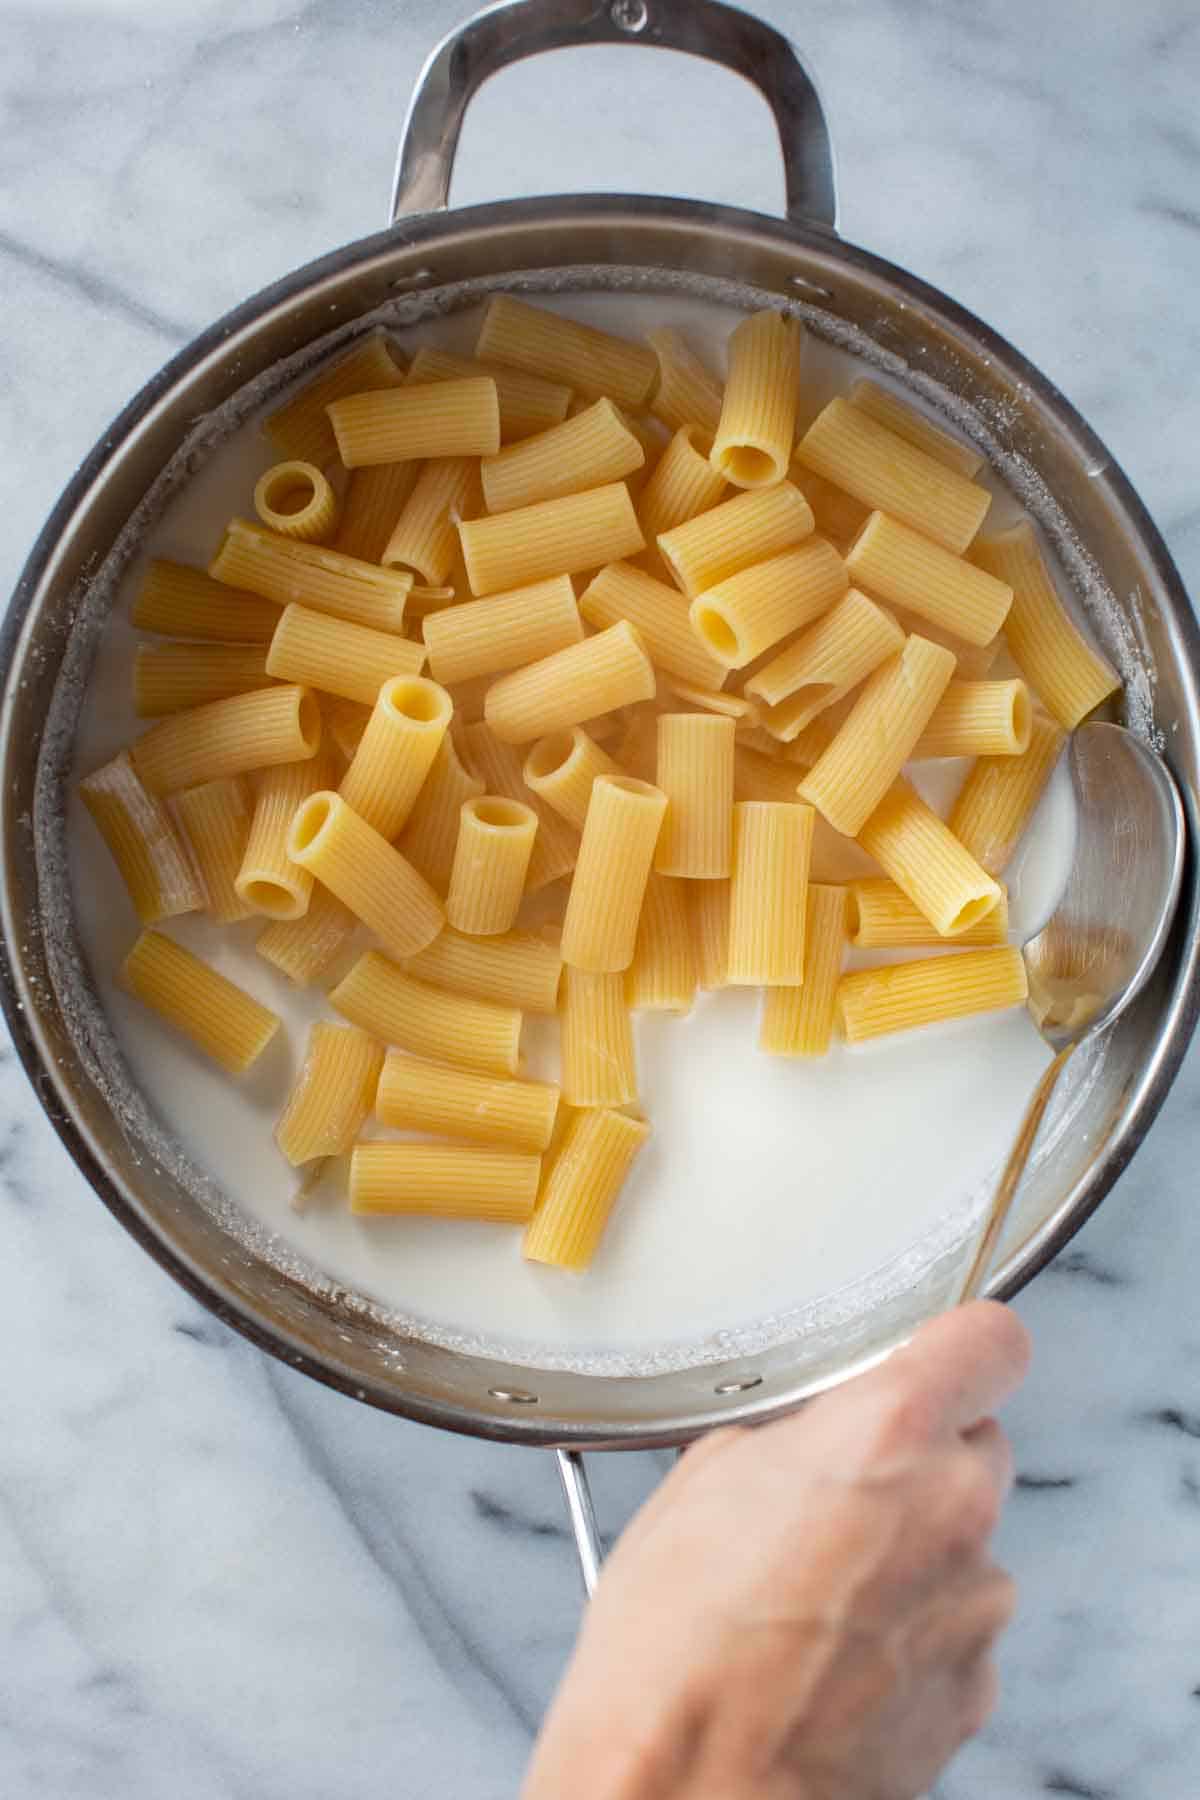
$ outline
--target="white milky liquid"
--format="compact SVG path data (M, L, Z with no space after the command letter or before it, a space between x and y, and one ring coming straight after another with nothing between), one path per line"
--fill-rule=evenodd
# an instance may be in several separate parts
M71 852L80 934L97 983L134 1077L169 1130L240 1206L288 1242L318 1270L412 1320L544 1360L642 1352L740 1330L822 1300L907 1253L980 1192L1003 1158L1048 1052L1024 1009L942 1025L852 1049L837 1044L822 1063L771 1058L757 1051L758 993L737 989L701 996L688 1019L645 1013L635 1017L641 1103L653 1128L591 1270L578 1277L524 1263L518 1230L490 1225L416 1219L356 1219L347 1211L337 1164L301 1215L290 1208L298 1179L273 1147L271 1131L301 1060L309 1022L330 1013L320 993L300 991L252 951L261 920L219 929L196 915L168 922L167 931L282 1015L286 1026L246 1079L232 1082L119 991L111 978L137 931L131 907L111 861L77 799L72 799ZM169 507L144 551L204 565L232 513L249 514L252 483L273 457L256 430L243 430ZM1048 915L1064 883L1075 840L1070 778L1060 766L1008 872L1014 941L1023 942ZM91 770L139 733L129 696L134 635L126 614L145 562L135 562L103 644L81 720L77 768ZM559 310L633 335L667 319L682 324L713 358L734 317L692 301L603 296L563 299ZM809 417L854 374L847 358L810 339L805 351L804 416ZM950 806L966 766L945 762L913 766L913 780L941 811ZM556 1077L555 1022L529 1018L524 1041L531 1075ZM477 325L474 313L416 332L412 340L468 350ZM1015 510L999 497L988 522L994 528Z

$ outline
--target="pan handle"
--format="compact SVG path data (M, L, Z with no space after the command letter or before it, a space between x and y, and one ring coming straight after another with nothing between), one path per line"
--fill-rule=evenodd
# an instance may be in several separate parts
M553 49L620 43L679 51L705 58L745 78L763 95L774 117L783 154L787 216L792 222L836 228L836 202L833 151L821 102L796 48L778 30L721 0L498 0L448 35L431 54L418 79L401 135L392 200L392 222L411 214L445 209L463 118L473 97L486 80L505 67Z
M603 1548L598 1529L589 1481L583 1456L579 1451L558 1449L555 1453L580 1568L581 1577L586 1597L590 1599L598 1582L603 1556Z

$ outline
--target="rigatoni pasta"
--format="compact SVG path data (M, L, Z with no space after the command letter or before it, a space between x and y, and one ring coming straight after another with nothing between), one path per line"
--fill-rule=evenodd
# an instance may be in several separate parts
M622 769L589 735L580 725L569 730L551 734L536 742L524 760L523 779L532 792L564 818L578 831L582 831L594 781L600 775L621 775Z
M726 667L709 650L692 628L687 601L673 588L624 561L614 561L601 568L580 596L579 609L586 622L598 631L625 621L637 630L654 665L666 673L710 689L718 689L726 676Z
M663 875L706 881L728 877L732 865L735 727L733 719L687 713L663 713L657 720L656 784L667 800L666 810L655 853L655 868Z
M491 936L506 933L514 924L521 902L538 825L537 816L529 806L508 798L486 795L464 801L460 815L459 832L445 905L447 923L466 935Z
M311 1026L305 1060L274 1131L277 1147L293 1166L348 1152L373 1107L384 1055L383 1047L359 1028L317 1021Z
M80 796L107 845L143 926L204 907L206 897L190 857L163 802L142 785L127 751L122 753L79 783Z
M905 608L975 646L991 643L1004 623L1012 603L1012 588L913 528L881 512L873 512L847 553L846 565L851 580L879 600Z
M444 893L449 880L457 839L462 802L484 792L484 780L465 764L451 731L441 737L430 768L414 800L400 844L403 853L437 891Z
M697 982L686 895L686 884L669 876L650 873L640 915L634 957L626 976L627 1003L631 1010L646 1009L686 1014L693 1004Z
M274 465L261 476L255 486L253 501L256 513L266 527L286 537L308 542L327 542L338 525L340 507L337 495L323 472L310 462L293 460Z
M425 660L424 646L392 634L291 604L285 609L268 650L267 673L281 681L306 683L328 693L372 706L384 684L396 676L418 674Z
M426 1059L489 1074L514 1075L518 1072L521 1013L516 1007L494 1004L427 985L374 951L364 952L329 995L330 1002L342 1015L385 1043Z
M432 674L437 681L450 685L484 675L496 675L530 663L583 640L583 629L572 583L566 575L560 575L490 598L458 604L428 616L422 628Z
M769 309L752 315L737 325L728 342L729 363L720 416L711 453L712 466L734 485L747 489L764 488L785 478L793 446L798 399L801 335L799 322Z
M511 745L496 738L485 724L479 723L465 728L461 736L466 752L488 791L532 806L538 818L538 829L530 862L527 885L532 893L574 869L579 847L579 834L569 823L541 801L524 782L522 754Z
M812 537L798 547L754 565L703 590L693 601L689 612L693 630L715 660L727 668L741 668L828 610L845 592L849 581L844 563L827 540Z
M793 546L813 532L813 513L800 491L786 480L769 489L737 495L658 535L658 548L676 583L690 599L745 569Z
M541 1165L539 1156L513 1151L421 1143L370 1142L357 1144L351 1156L349 1183L350 1210L357 1214L412 1214L513 1224L524 1223L532 1214L537 1194Z
M299 601L305 608L371 628L397 633L403 629L406 602L413 578L408 570L383 569L319 544L300 543L237 517L228 523L219 551L208 568L211 576L283 606Z
M324 466L336 456L336 442L326 409L333 401L351 394L401 384L405 373L394 347L382 333L371 333L349 354L325 370L267 418L262 429L280 455Z
M902 650L879 666L864 685L848 717L831 744L800 782L798 792L820 811L833 828L850 837L857 834L909 758L952 677L955 664L951 652L915 635L907 639Z
M381 563L393 531L419 476L421 464L413 462L399 462L369 466L351 472L346 484L338 529L331 546L341 553L369 563Z
M1016 948L990 948L861 970L843 976L837 990L837 1007L845 1036L851 1044L926 1024L1019 1005L1028 998L1028 983L1023 956Z
M644 466L645 451L610 399L599 399L563 422L483 458L481 468L483 495L488 511L494 514L577 493L620 480Z
M444 913L437 895L407 860L353 811L339 795L325 789L309 797L293 816L287 839L287 856L328 888L398 957L413 955L434 939L443 926Z
M637 1097L636 1063L624 972L596 973L567 965L564 970L561 1022L561 1082L563 1097L572 1106L588 1107L631 1104Z
M536 932L516 931L492 938L468 938L447 927L432 943L405 964L409 972L423 981L455 993L536 1014L551 1015L556 1012L563 962L558 947Z
M478 463L469 457L447 457L426 461L391 531L380 560L391 569L416 570L427 584L443 584L455 560L460 523L476 514L482 504Z
M139 644L135 653L133 676L134 708L140 718L162 717L219 699L254 691L269 685L265 647L257 645L191 643Z
M252 909L237 891L236 878L242 864L254 803L249 778L240 775L206 783L177 793L172 803L203 885L205 910L217 924L229 924L250 916Z
M504 743L520 744L585 721L623 706L653 697L656 687L654 670L639 631L623 619L606 630L499 678L486 694L485 719L491 732Z
M941 935L903 890L887 877L864 877L847 883L850 939L855 948L874 949L938 944L943 941ZM1006 943L1008 936L1007 894L1002 890L1000 900L984 916L954 939L956 945L989 945Z
M746 681L746 693L764 702L760 715L766 731L783 742L792 741L818 714L845 697L887 658L902 651L906 637L892 615L856 589L851 589L810 627Z
M211 780L316 756L320 746L322 723L316 696L304 685L276 685L174 714L149 729L132 747L131 758L141 781L153 794L167 794Z
M256 952L280 971L296 986L306 987L327 975L350 944L359 927L358 919L336 896L318 882L314 885L306 913L296 919L270 923L254 943Z
M649 1123L606 1109L585 1111L570 1122L564 1141L554 1161L533 1218L526 1231L522 1248L526 1259L575 1270L586 1268L591 1262L633 1162L650 1133Z
M144 930L120 966L120 985L231 1074L243 1074L263 1052L280 1027L278 1016L182 946L155 930Z
M776 986L799 985L804 975L805 904L814 820L812 807L772 802L736 802L734 808L734 837L730 897L729 952L726 982L732 985Z
M475 350L480 359L515 367L563 384L592 398L606 396L623 407L638 409L646 403L658 377L658 361L652 349L533 306L503 294L489 301Z
M902 438L841 397L831 400L801 438L795 453L802 464L866 504L923 533L957 555L963 553L974 538L990 506L991 493Z
M906 894L943 937L957 938L980 921L1001 902L1003 891L949 827L918 796L907 781L899 779L858 833L858 843Z
M410 384L487 376L495 382L499 412L501 445L513 442L562 422L566 418L571 396L570 387L524 371L423 347L413 357L406 380Z
M848 397L851 404L899 436L968 479L973 479L984 468L986 458L981 453L935 425L903 399L868 378L852 384Z
M235 880L236 891L252 912L287 921L302 916L308 907L314 878L308 869L297 866L288 854L288 838L293 816L308 797L326 786L329 770L326 754L301 762L259 771L253 776L254 806L242 863Z
M464 521L458 528L471 591L481 597L562 574L572 575L643 550L644 540L627 487L618 481L581 493L542 502L492 517Z
M495 1077L420 1061L392 1050L383 1062L375 1104L378 1121L388 1127L476 1141L491 1146L541 1154L551 1142L558 1108L560 1090L552 1084Z
M690 349L677 330L668 327L647 333L647 340L654 350L658 362L659 378L649 403L654 414L672 431L693 425L712 437L719 425L723 399L722 384Z
M1032 719L1028 746L1020 756L979 757L960 791L950 817L950 828L985 869L995 876L1003 871L1028 823L1062 751L1066 736L1060 725L1040 714Z
M659 535L717 505L725 495L727 485L725 476L711 464L712 435L687 422L677 429L644 486L638 501L638 515L648 547L643 559L654 574L665 568L656 541Z
M282 607L255 594L234 589L201 570L158 557L150 562L131 609L131 622L137 628L169 637L222 644L268 644L274 632Z
M1013 591L1013 601L1004 623L1005 636L1015 661L1049 710L1066 729L1074 729L1089 713L1120 688L1120 678L1072 621L1052 582L1040 554L1033 526L1026 520L973 546L971 562Z
M393 840L407 823L450 724L453 708L448 694L438 684L417 676L400 676L383 683L339 790L344 801L383 837Z
M349 468L409 460L493 455L500 447L499 407L495 382L488 375L444 382L362 392L336 401L327 409L343 465Z
M807 887L804 950L804 972L802 984L766 988L760 1028L760 1048L769 1054L793 1057L823 1057L828 1051L835 1023L837 992L846 942L847 890L839 886L811 882Z
M594 972L618 972L627 969L633 958L641 906L667 804L665 796L653 785L627 777L602 776L594 783L563 924L562 952L565 963Z
M974 681L950 680L913 751L914 758L977 756L1020 756L1029 746L1033 718L1033 704L1024 681Z
M713 990L728 985L730 884L728 880L701 880L688 883L687 898L698 984L704 989Z

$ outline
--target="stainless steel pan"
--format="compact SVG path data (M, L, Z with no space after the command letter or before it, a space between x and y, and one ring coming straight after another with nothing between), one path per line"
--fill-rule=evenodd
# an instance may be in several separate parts
M70 483L31 554L4 626L2 841L3 1007L30 1078L72 1156L114 1214L191 1293L262 1347L349 1394L415 1419L476 1435L569 1449L682 1443L717 1422L763 1420L887 1354L940 1299L936 1270L874 1308L760 1352L637 1378L604 1378L463 1353L390 1330L359 1296L325 1288L268 1256L232 1224L228 1208L174 1160L123 1083L121 1062L89 1000L64 885L62 795L86 656L141 516L209 452L205 421L269 391L384 309L401 322L471 304L497 288L631 290L794 305L816 334L858 347L966 424L1037 515L1131 683L1128 723L1158 737L1187 800L1193 845L1200 736L1198 635L1183 587L1159 535L1119 467L1065 399L1018 352L941 293L836 235L831 147L818 98L794 49L775 30L715 0L511 0L472 19L431 56L418 85L400 145L392 225L301 270L232 311L163 369L117 419ZM786 220L693 202L620 195L558 197L445 210L461 118L479 84L503 65L557 46L619 43L692 51L745 76L763 92L778 124L786 177ZM1073 1235L1123 1170L1160 1107L1186 1046L1197 1013L1198 893L1191 865L1172 943L1155 983L1112 1035L1027 1184L1020 1247L998 1266L991 1291L1011 1296ZM569 1496L588 1556L589 1503L568 1463Z

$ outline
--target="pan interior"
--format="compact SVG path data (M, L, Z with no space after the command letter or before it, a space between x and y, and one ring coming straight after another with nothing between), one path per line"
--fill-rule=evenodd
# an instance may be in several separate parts
M192 516L210 530L232 510L230 482L243 497L271 457L253 435L256 415L369 322L387 325L405 339L469 346L474 310L489 291L528 291L552 296L576 316L631 333L668 321L705 340L740 311L779 299L717 280L590 266L520 278L497 277L406 296L256 378L196 428L133 513L109 557L84 585L44 739L38 774L35 837L51 976L69 1031L102 1102L127 1142L227 1236L233 1262L261 1265L357 1333L367 1321L384 1363L391 1346L399 1369L413 1340L533 1368L618 1376L654 1375L773 1353L802 1368L893 1338L945 1297L1007 1141L1006 1107L1015 1121L1022 1083L999 1095L1000 1127L971 1180L944 1179L913 1221L890 1217L886 1194L872 1196L866 1239L850 1258L825 1258L825 1273L776 1267L760 1304L699 1305L687 1327L689 1264L664 1242L664 1288L677 1287L671 1332L631 1334L599 1304L584 1332L555 1330L554 1312L577 1305L585 1285L548 1276L537 1329L480 1329L417 1304L390 1306L373 1293L360 1256L325 1264L306 1247L305 1219L286 1224L204 1146L214 1135L198 1100L187 1123L147 1097L146 1064L130 1050L110 976L122 915L93 844L78 862L69 779L130 737L134 725L111 675L127 665L131 633L121 614L148 549L201 561L206 544L190 538L181 520ZM1025 506L1042 526L1064 578L1126 682L1126 722L1150 735L1153 671L1121 605L1049 492L1011 442L1004 408L974 404L818 306L796 302L815 349L804 405L810 415L845 378L844 355L896 382L978 444L998 479L999 507ZM1020 1240L1063 1199L1079 1163L1070 1148L1094 1114L1108 1054L1107 1040L1064 1084L1013 1231ZM707 1061L673 1104L677 1118L710 1105L730 1076L714 1039ZM281 1088L277 1067L245 1096L260 1109L264 1137ZM690 1032L691 1024L651 1018L643 1030L643 1055L658 1068L657 1034ZM754 1042L753 1008L733 1000L726 1044ZM175 1049L202 1096L219 1079ZM745 1218L746 1194L729 1193L729 1245ZM239 927L238 955L227 967L245 969L255 926ZM656 1151L668 1165L673 1145L665 1128ZM280 993L259 981L254 990L276 1005ZM796 1204L805 1204L803 1163L797 1170ZM725 1114L730 1131L738 1131L736 1109Z

